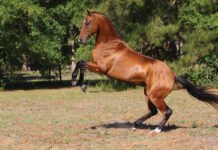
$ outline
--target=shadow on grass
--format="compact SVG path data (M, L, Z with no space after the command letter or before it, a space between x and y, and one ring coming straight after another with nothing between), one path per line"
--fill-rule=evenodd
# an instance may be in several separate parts
M71 80L63 80L61 83L59 80L43 81L35 81L23 80L19 80L14 83L5 87L6 90L24 90L41 89L57 89L61 88L72 87ZM107 80L105 79L101 79L97 80L85 80L85 84L90 87L96 86L98 84L102 82L107 82Z
M94 129L101 128L123 128L130 129L134 127L134 124L129 122L123 122L125 123L118 122L114 122L116 123L106 124L94 126L91 127L91 129L96 130ZM189 127L184 127L176 125L166 125L163 130L163 132L167 132L173 130L175 130L181 128L187 128ZM150 125L142 124L137 127L136 128L136 129L140 129L143 130L148 129L152 130L156 128L158 126L156 125Z

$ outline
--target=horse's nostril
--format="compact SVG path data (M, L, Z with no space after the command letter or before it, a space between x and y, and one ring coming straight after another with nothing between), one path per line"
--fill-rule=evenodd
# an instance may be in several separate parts
M86 44L86 39L84 38L79 38L78 41L80 44Z

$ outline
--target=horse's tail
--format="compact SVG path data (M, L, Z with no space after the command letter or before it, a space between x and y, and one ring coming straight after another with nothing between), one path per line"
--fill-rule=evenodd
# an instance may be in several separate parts
M176 81L180 82L187 90L189 93L190 94L194 97L201 101L208 103L216 109L218 109L218 95L212 93L207 90L208 89L202 88L197 88L192 84L186 80L182 78L177 76L176 79Z

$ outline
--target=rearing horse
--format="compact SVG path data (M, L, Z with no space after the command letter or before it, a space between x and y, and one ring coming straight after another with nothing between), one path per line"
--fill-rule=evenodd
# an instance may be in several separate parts
M163 62L135 52L123 41L121 40L119 35L116 29L111 21L104 15L99 13L93 12L88 11L83 23L82 29L79 36L79 42L84 45L88 39L94 34L97 34L95 46L92 52L92 61L88 62L84 61L79 61L77 64L75 69L72 74L72 80L75 81L78 73L79 69L81 70L80 74L79 85L83 86L83 77L84 69L87 69L98 74L102 75L106 75L113 78L130 83L143 86L144 88L144 93L148 108L148 113L138 119L134 122L134 126L136 127L144 122L144 121L157 114L157 109L160 110L163 115L163 119L158 126L154 131L158 133L161 132L164 126L171 115L172 111L167 105L164 100L167 95L171 92L174 86L175 81L180 82L187 90L190 94L201 101L206 102L210 104L217 109L218 107L218 96L214 94L208 92L204 89L197 88L186 80L179 77Z

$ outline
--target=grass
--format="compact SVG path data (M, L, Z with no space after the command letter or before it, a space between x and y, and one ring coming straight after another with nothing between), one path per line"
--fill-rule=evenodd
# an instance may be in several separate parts
M218 134L217 130L218 124L217 111L211 107L191 98L185 90L175 90L167 97L166 102L173 110L173 114L162 133L152 136L148 134L161 121L162 117L160 113L149 120L140 129L132 130L132 124L135 120L146 112L146 107L142 89L132 89L120 92L104 92L97 88L89 88L87 93L82 93L79 87L70 88L51 89L19 90L0 92L0 149L4 149L47 150L65 149L85 150L90 149L115 150L130 149L128 150L139 149L146 150L161 149L178 149L182 150L193 149L193 150L200 149L218 149Z

